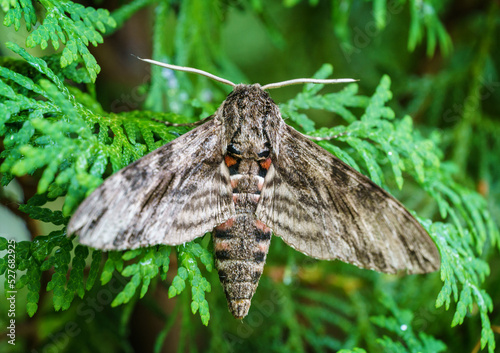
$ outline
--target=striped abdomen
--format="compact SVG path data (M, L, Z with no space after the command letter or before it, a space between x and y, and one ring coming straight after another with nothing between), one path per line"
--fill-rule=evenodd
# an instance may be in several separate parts
M255 213L266 173L269 168L271 162L269 158L258 161L251 159L237 159L226 155L226 163L230 171L231 184L233 189L233 200L237 215L214 229L213 236L215 255L215 265L218 271L220 280L225 292L230 312L237 318L242 318L247 315L251 302L261 276L269 247L272 230L256 219Z

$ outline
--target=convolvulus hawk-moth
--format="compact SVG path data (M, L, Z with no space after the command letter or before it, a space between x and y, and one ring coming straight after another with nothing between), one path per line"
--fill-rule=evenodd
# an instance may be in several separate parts
M209 121L138 160L111 176L81 204L68 225L68 234L78 233L81 243L100 249L129 249L158 244L179 245L212 231L217 271L227 298L230 312L237 318L245 318L262 273L273 232L296 250L318 259L338 259L364 268L390 273L405 269L410 273L423 273L438 270L440 263L438 251L427 233L411 214L393 196L285 123L277 106L265 90L294 83L315 82L322 83L349 82L354 80L319 80L301 79L263 86L235 84L201 71L145 60L170 68L203 74L235 87Z

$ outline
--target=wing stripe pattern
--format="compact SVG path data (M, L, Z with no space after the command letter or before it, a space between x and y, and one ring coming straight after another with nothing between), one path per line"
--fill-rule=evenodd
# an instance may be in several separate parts
M410 273L430 272L439 268L440 259L436 246L422 227L397 200L371 181L284 123L280 128L279 138L276 142L279 153L271 156L273 163L265 179L260 201L256 212L258 218L268 226L289 245L307 255L321 259L338 259L365 268L391 273L405 269Z
M79 234L81 243L102 249L128 249L157 244L177 245L194 239L203 235L235 215L229 176L229 172L223 161L223 127L219 119L213 119L138 160L110 177L82 203L72 218L67 232Z

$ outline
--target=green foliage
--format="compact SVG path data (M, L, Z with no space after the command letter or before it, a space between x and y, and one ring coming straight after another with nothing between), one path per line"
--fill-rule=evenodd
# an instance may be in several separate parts
M352 349L342 349L337 352L339 353L366 353L366 351L364 349L355 347L355 348L351 350Z
M32 242L25 241L16 243L15 270L26 272L16 280L16 288L20 289L26 286L28 291L27 300L27 312L32 317L38 309L38 305L42 272L52 270L51 280L47 284L46 291L53 291L53 305L56 310L67 310L70 306L76 293L81 299L85 294L84 278L85 266L89 251L86 247L79 245L75 247L64 231L55 231L46 236L39 236ZM91 289L91 276L87 280L87 291ZM100 262L100 258L93 257L93 262ZM9 254L5 254L3 261L7 262ZM2 267L0 274L5 274L6 268ZM7 280L4 284L7 291ZM72 268L68 271L70 264Z
M427 55L432 56L435 52L438 45L443 54L448 55L452 49L452 44L451 39L439 17L439 13L443 10L443 5L441 2L430 0L419 1L415 0L402 1L372 0L373 6L372 10L373 18L368 21L361 30L357 26L354 35L347 25L351 14L350 8L356 1L346 1L332 0L332 20L335 32L342 41L343 50L348 53L358 50L353 42L353 37L359 36L364 37L368 37L384 29L392 19L392 17L400 14L405 8L407 2L411 13L407 45L409 51L414 51L426 36Z
M367 352L435 352L464 349L456 339L457 325L467 325L469 334L491 353L495 350L493 298L489 262L500 246L500 235L494 219L500 220L497 203L474 192L467 165L481 171L478 177L490 182L494 195L500 195L498 160L498 122L479 108L484 99L476 93L491 76L491 96L496 97L495 72L490 56L499 10L492 4L480 33L477 55L464 55L459 44L453 53L451 41L440 16L448 6L434 1L398 1L375 0L370 4L353 0L330 2L332 26L345 56L362 50L356 43L360 23L374 25L377 37L406 13L406 49L417 52L426 37L424 49L429 57L439 52L450 57L452 64L438 74L417 78L399 77L402 64L390 62L399 68L390 74L397 86L392 88L389 76L376 73L373 86L367 88L362 82L343 86L334 93L322 93L322 85L305 85L302 91L278 106L287 122L308 135L335 138L318 144L399 197L416 214L439 248L442 263L439 276L389 276L356 269L349 265L307 259L276 239L272 245L265 271L248 318L238 324L228 315L224 297L217 280L206 239L177 246L176 262L168 245L104 254L81 245L66 235L65 226L79 203L111 174L189 130L184 127L168 127L159 121L192 122L213 113L224 97L225 88L203 78L152 68L150 85L139 88L147 94L143 110L117 113L107 112L96 97L94 81L100 69L87 47L103 42L102 36L120 28L135 12L154 1L134 0L112 13L67 1L40 1L41 11L36 11L31 1L0 1L4 13L4 25L19 29L23 19L29 34L24 45L46 50L50 41L58 53L41 58L29 53L18 44L6 43L6 47L23 59L3 58L0 62L0 121L2 186L28 175L37 181L37 193L17 208L28 217L51 225L54 230L29 242L16 242L17 290L26 293L27 315L46 315L48 308L40 294L47 291L53 308L74 316L82 327L96 328L100 324L81 321L80 305L118 280L124 285L93 315L108 324L99 314L103 307L118 313L116 341L126 340L131 313L139 299L165 323L156 340L155 351L159 352L175 324L180 326L179 351L194 349L190 342L200 335L209 335L206 350L229 351L233 350L296 352L314 351ZM155 5L153 31L153 59L198 67L241 82L245 78L224 52L221 36L228 5L216 1L194 0L173 5L163 1ZM275 10L265 1L241 2L241 6L263 22L274 44L286 45L285 37L267 16ZM456 127L439 126L449 96L467 101ZM162 283L169 289L163 291L176 306L168 313L147 293L163 290ZM323 1L283 1L287 9L325 6ZM312 117L318 111L336 120L334 126L318 128ZM333 66L324 64L314 77L325 78L332 76ZM9 253L0 258L0 275L6 275ZM366 7L374 10L362 23L356 15ZM422 109L429 113L415 125L411 116ZM465 152L470 147L481 157L477 162ZM0 236L0 250L5 250L8 242ZM91 340L80 343L97 352ZM95 337L90 328L81 337ZM198 312L205 328L192 316ZM165 40L166 35L175 31L174 39Z
M115 271L126 277L131 277L130 281L126 284L123 290L116 296L111 305L116 306L126 303L133 299L140 286L139 298L143 298L147 292L151 282L159 275L162 280L166 279L170 261L170 246L158 246L149 248L142 248L123 252L110 252L104 266L101 276L101 284L105 285L111 280ZM185 288L187 279L191 285L192 295L191 309L194 315L199 309L203 324L207 326L210 316L205 298L205 292L210 292L211 288L210 284L202 275L195 258L199 258L208 270L212 270L213 259L211 253L196 243L189 243L184 246L178 247L178 256L180 265L169 289L168 296L171 298L181 293ZM125 265L125 262L135 259L135 263Z
M68 1L53 1L43 0L39 1L46 11L42 24L32 31L26 40L26 46L32 48L39 45L42 50L46 49L50 41L55 50L59 50L60 42L64 45L60 58L61 69L82 59L92 81L95 81L100 68L95 59L88 50L89 42L95 46L104 41L101 34L106 32L106 27L115 27L116 23L107 10L87 7ZM13 24L16 31L20 28L22 18L24 18L27 30L30 31L37 21L36 12L31 1L13 1L3 0L1 5L5 13L4 25L9 27Z
M441 352L447 349L444 343L429 336L423 332L418 332L418 338L410 324L414 316L411 311L398 309L393 299L383 294L381 296L381 304L387 307L393 316L388 317L384 316L375 316L370 319L374 324L396 334L401 341L393 341L389 336L384 336L376 341L382 346L384 351L393 352L409 352L413 353L424 352Z
M124 269L120 271L123 276L128 277L132 277L122 292L119 293L110 305L115 306L129 302L133 297L142 281L142 284L139 296L141 299L146 293L151 282L160 272L162 279L165 279L169 266L170 247L161 246L157 248L141 249L128 251L123 254L111 255L107 261L101 279L103 285L109 281L110 277L110 273L109 268L112 267ZM124 263L119 260L131 260L141 255L139 262L129 265L123 268ZM109 262L113 265L108 265Z
M193 315L199 310L201 319L204 325L207 325L210 318L208 303L205 297L205 292L211 292L211 285L202 274L197 264L196 258L199 258L208 271L211 271L213 267L213 258L211 253L196 243L189 243L181 247L178 247L180 264L177 275L174 278L168 292L169 299L181 293L185 288L185 281L188 280L191 286L192 297L191 308Z
M426 229L431 233L437 235L442 260L441 277L444 283L436 302L437 307L444 305L448 310L452 298L458 304L451 326L462 324L468 312L472 312L474 305L478 306L482 321L481 344L483 348L488 344L490 351L494 351L495 343L494 334L491 328L488 312L493 311L493 303L491 298L485 290L479 286L490 273L490 269L487 263L478 257L473 250L473 240L471 234L467 229L462 235L455 226L449 224L435 223Z

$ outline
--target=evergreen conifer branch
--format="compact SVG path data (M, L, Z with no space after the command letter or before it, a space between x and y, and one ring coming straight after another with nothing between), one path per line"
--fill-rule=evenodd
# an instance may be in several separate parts
M392 315L387 317L385 316L374 316L370 319L375 325L385 329L395 334L398 339L397 342L385 335L381 338L377 339L378 344L381 346L383 351L392 352L409 352L413 353L422 352L433 352L437 353L445 351L447 347L443 342L432 337L423 332L415 333L411 325L414 317L412 311L399 309L393 299L382 292L380 298L380 303L387 308Z
M372 0L373 27L371 21L369 29L366 25L362 34L367 37L367 32L371 33L385 29L392 19L400 14L405 10L405 6L409 7L411 18L408 24L409 28L407 47L409 51L414 51L418 45L426 39L426 49L428 57L434 55L438 47L444 55L449 55L453 47L450 35L448 34L444 25L439 17L439 13L442 9L443 5L431 0L425 0L421 1L413 0L395 2L386 0ZM353 35L349 25L351 11L350 11L353 1L349 1L344 4L339 5L338 1L332 0L332 21L336 35L342 40L342 45L344 53L354 53L357 49L353 42L353 36L360 36L359 30Z
M30 33L26 40L26 46L31 48L39 45L42 50L47 48L50 41L55 50L59 50L60 42L64 45L60 59L60 66L64 68L82 59L91 80L95 81L100 68L93 56L87 48L90 43L96 46L103 41L101 33L106 33L106 27L115 28L116 23L107 10L88 7L69 1L59 1L41 0L40 4L45 8L46 13L40 25ZM4 25L9 26L13 24L16 31L20 28L21 19L24 18L27 30L30 31L37 21L36 12L31 1L22 0L18 1L10 1L4 0L1 5L5 13Z

